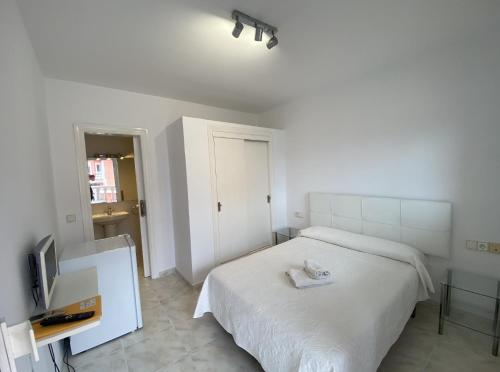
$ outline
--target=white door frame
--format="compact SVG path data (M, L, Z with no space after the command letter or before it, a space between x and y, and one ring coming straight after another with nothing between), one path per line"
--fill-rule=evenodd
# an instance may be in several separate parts
M90 200L90 193L88 185L88 175L86 170L87 158L85 143L85 134L109 134L134 136L140 138L140 145L142 160L143 183L144 187L147 212L147 231L141 231L141 236L146 233L148 244L143 248L144 270L144 275L155 278L159 276L155 263L156 252L153 243L153 217L154 213L151 213L154 207L152 200L152 192L150 162L152 148L147 129L139 128L131 128L99 124L81 123L75 123L74 130L77 168L78 172L84 236L86 241L94 240L94 231L92 219L92 210Z
M217 191L217 185L215 159L215 150L214 137L241 139L261 141L268 143L268 153L269 191L272 199L273 195L273 172L274 166L272 160L272 149L273 143L271 129L256 127L249 130L239 130L234 127L211 125L208 129L209 153L210 174L211 182L212 206L213 225L214 245L214 261L215 265L221 264L218 253L220 245L219 236L219 223L217 205L218 200ZM273 213L272 202L270 204L270 213L271 231L272 229ZM271 242L273 238L271 232Z

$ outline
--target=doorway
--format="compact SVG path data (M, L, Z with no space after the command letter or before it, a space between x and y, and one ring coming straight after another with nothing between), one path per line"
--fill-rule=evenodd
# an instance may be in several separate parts
M75 126L75 134L77 138L78 162L83 220L86 240L94 240L111 237L123 234L129 234L135 243L138 268L138 272L145 277L151 276L150 257L150 248L148 236L150 232L147 213L145 167L142 142L146 133L144 130L115 129Z

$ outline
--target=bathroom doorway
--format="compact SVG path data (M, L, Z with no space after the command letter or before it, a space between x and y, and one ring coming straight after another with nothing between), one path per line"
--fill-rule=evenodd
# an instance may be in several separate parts
M151 275L148 230L147 204L144 171L145 166L141 142L146 134L137 129L130 130L124 129L116 129L75 126L75 133L77 141L78 162L84 227L86 240L96 240L124 234L129 234L135 243L137 263L139 273L146 277Z

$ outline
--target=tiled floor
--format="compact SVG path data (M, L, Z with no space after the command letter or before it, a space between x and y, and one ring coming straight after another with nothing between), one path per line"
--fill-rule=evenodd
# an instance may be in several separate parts
M262 371L257 361L244 351L236 346L230 335L226 333L210 315L195 320L191 318L199 291L192 288L175 273L157 280L140 279L144 325L143 329L71 358L71 362L79 372L98 371L163 372L218 371ZM500 372L500 359L490 355L491 339L473 332L448 325L444 336L437 335L437 306L430 303L421 303L417 309L417 317L410 320L399 340L392 348L380 366L379 371L435 371Z

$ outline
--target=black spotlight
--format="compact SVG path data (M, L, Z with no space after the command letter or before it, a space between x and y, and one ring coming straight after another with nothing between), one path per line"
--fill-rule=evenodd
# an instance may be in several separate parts
M255 41L262 41L263 28L256 24L255 27L256 31L255 32Z
M232 32L233 37L238 38L240 35L244 27L242 23L240 22L238 18L237 17L236 22L234 28Z
M275 37L274 32L272 32L272 36L269 40L266 45L268 49L271 49L277 45L278 45L278 40L276 36Z

